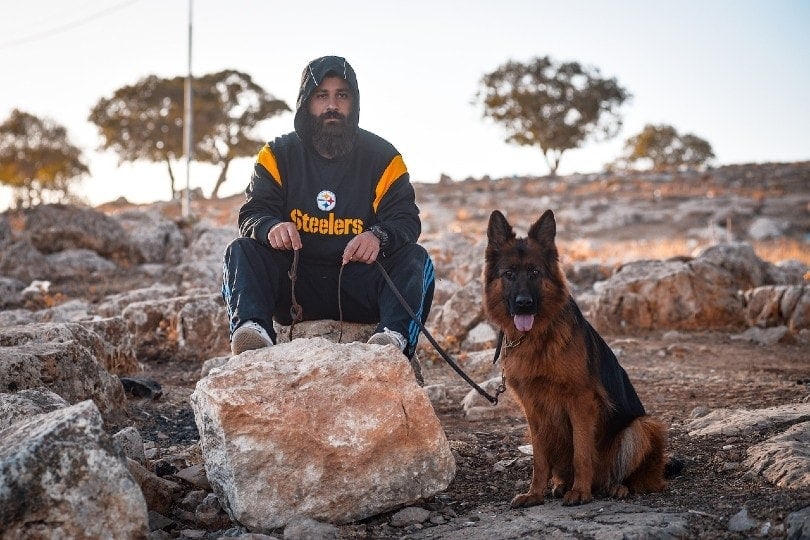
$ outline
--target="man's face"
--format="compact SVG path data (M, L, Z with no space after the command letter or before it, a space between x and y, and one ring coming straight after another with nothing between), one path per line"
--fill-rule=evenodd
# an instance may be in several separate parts
M354 131L348 123L348 115L352 112L353 102L353 96L347 82L339 76L328 76L321 83L312 93L308 102L309 121L312 128L312 141L315 148L323 157L334 158L347 154L352 148L354 137Z
M312 93L309 99L308 110L311 115L321 120L325 124L345 123L353 105L353 97L349 85L343 78L336 76L326 76L321 83Z

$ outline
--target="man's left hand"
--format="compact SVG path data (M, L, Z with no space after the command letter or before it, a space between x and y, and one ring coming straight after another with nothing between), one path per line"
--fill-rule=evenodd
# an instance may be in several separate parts
M380 241L371 231L365 231L349 241L344 251L342 259L342 264L346 264L349 262L361 262L367 264L371 264L376 261L380 250Z

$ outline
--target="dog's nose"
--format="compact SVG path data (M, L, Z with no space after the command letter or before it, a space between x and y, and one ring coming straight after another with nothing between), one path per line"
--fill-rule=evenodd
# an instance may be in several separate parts
M534 303L530 295L518 295L515 300L516 307L520 309L525 309L533 307Z

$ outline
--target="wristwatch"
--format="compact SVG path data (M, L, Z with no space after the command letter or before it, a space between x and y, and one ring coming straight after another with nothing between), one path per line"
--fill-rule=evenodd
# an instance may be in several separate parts
M386 248L389 242L389 238L388 234L381 226L377 225L372 225L368 230L374 234L378 238L380 242L380 248Z

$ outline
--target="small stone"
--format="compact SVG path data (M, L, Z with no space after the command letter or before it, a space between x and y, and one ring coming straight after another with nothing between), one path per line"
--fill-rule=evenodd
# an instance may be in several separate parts
M119 377L126 393L134 397L145 397L151 399L159 399L162 395L162 388L160 384L154 380L137 377Z
M426 521L430 518L430 512L424 508L418 507L407 507L393 514L390 521L391 526L401 528L405 527Z
M742 532L750 530L757 526L758 522L754 520L748 515L747 508L743 507L740 511L730 518L728 528L732 532Z
M328 540L335 540L340 537L338 528L333 525L327 523L323 523L310 518L300 517L291 520L285 527L283 536L284 540L307 540L311 539Z

